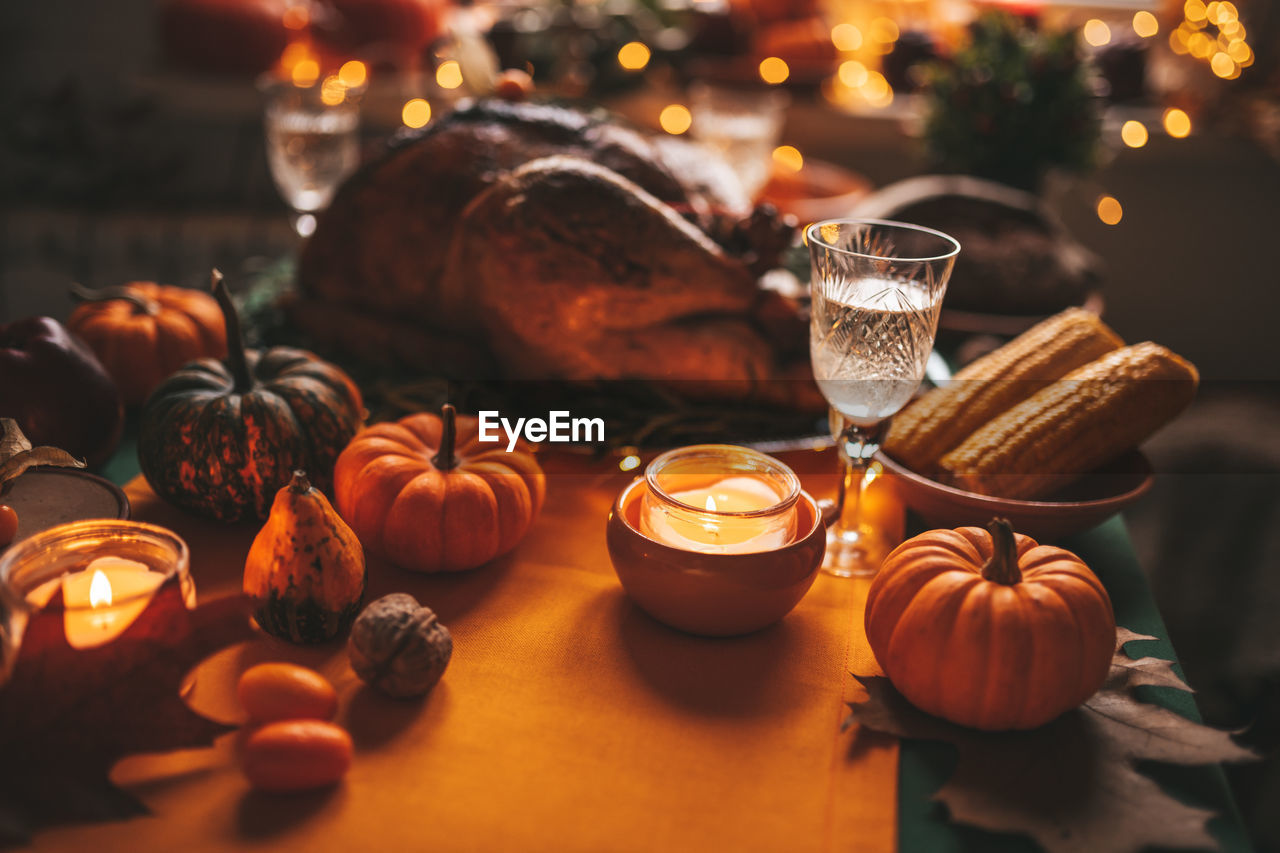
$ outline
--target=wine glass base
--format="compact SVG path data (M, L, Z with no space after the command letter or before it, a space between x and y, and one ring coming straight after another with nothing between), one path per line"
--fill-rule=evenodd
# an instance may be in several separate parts
M877 574L888 552L886 545L874 531L863 529L850 531L833 528L828 530L826 554L821 568L824 573L841 578L870 578Z

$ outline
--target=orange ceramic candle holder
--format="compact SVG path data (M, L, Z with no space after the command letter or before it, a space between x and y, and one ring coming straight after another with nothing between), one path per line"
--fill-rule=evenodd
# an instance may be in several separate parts
M663 623L687 632L708 636L730 636L752 632L777 622L794 608L814 582L826 549L825 526L815 500L802 490L796 503L796 533L788 543L775 550L747 553L711 553L681 549L655 541L640 532L641 503L649 487L641 477L625 488L616 499L607 523L607 542L612 564L626 593L646 612Z

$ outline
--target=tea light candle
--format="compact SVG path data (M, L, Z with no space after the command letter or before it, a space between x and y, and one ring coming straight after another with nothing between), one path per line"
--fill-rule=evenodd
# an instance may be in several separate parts
M671 451L655 459L646 471L648 491L642 503L640 531L652 539L680 549L710 553L749 553L776 550L788 544L795 535L795 504L799 494L799 482L792 471L776 459L750 449L727 445L702 445Z
M6 600L23 603L7 614L11 624L0 627L0 635L15 645L29 613L47 606L59 590L63 595L65 636L69 645L78 649L100 646L118 638L142 614L164 581L176 577L188 606L195 605L195 590L188 571L189 558L186 544L169 530L140 522L93 520L58 525L24 540L0 555L0 580ZM5 648L3 658L7 667L17 649Z
M86 648L101 645L116 638L141 614L164 579L164 574L151 570L146 564L123 558L108 556L93 559L83 571L69 573L62 578L63 599L66 609L64 623L68 644L75 648Z

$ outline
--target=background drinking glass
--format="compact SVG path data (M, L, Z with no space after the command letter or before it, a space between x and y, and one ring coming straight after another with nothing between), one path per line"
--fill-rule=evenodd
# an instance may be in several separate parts
M273 80L263 87L265 99L264 123L269 166L274 181L282 197L294 210L294 227L302 237L310 236L315 227L314 212L327 206L338 184L355 169L359 160L359 89L345 86L337 77L326 77L310 86L299 86L291 82Z
M940 232L908 224L875 220L846 220L815 223L805 231L811 259L811 361L818 387L831 405L831 425L845 468L837 500L836 517L828 526L828 549L823 569L838 576L867 576L876 572L887 550L883 538L861 520L859 509L867 465L877 449L891 417L907 403L922 380L934 341L942 301L960 246L956 240Z
M785 92L774 89L734 89L703 83L696 83L689 89L692 123L690 131L694 139L720 152L738 175L748 195L754 199L769 180L772 167L772 153L779 141L789 100Z

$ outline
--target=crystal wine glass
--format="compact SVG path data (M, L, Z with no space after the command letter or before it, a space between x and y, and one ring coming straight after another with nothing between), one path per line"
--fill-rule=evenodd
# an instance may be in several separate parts
M830 422L844 466L833 522L828 527L828 547L823 570L840 577L873 576L883 559L886 543L860 518L860 504L867 466L880 444L892 416L912 397L921 380L934 343L941 304L960 246L956 240L939 231L903 223L878 220L832 220L813 224L805 231L811 259L811 361L818 387L831 405Z
M315 229L315 213L327 206L338 184L359 165L359 90L332 84L338 78L327 78L324 83L304 87L288 81L274 81L263 86L265 99L264 122L270 172L282 197L294 211L293 224L300 237L308 237Z

